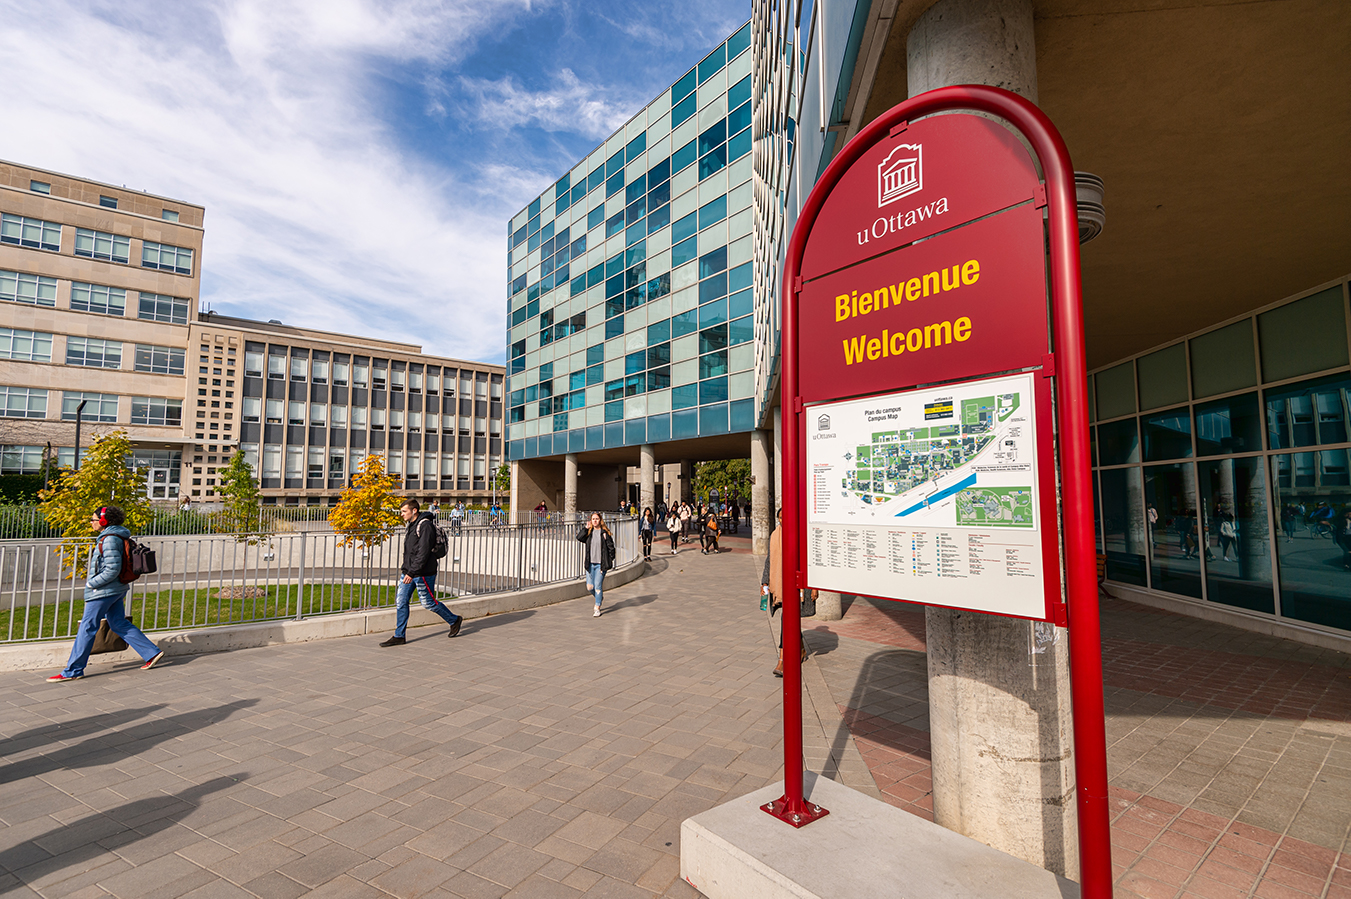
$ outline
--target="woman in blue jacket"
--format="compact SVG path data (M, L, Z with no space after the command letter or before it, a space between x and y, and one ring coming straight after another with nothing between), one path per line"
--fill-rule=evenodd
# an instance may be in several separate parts
M126 615L124 601L129 586L120 580L126 545L123 541L130 538L130 533L123 525L125 513L117 506L105 506L94 513L90 524L98 534L96 546L91 554L84 596L85 604L72 652L66 667L61 673L46 678L53 682L73 680L82 677L98 630L100 620L106 618L112 631L125 640L144 660L142 670L150 669L161 660L163 653Z

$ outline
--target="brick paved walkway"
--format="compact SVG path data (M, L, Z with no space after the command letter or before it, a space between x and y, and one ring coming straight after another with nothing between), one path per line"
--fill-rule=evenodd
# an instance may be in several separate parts
M1114 857L1118 896L1173 897L1351 898L1351 656L1108 599L1103 604L1104 654ZM854 601L841 622L819 623L807 632L819 666L884 799L932 820L923 611L909 605Z

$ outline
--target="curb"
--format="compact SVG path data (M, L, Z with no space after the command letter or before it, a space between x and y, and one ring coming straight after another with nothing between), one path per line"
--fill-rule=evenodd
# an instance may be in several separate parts
M393 607L377 609L291 620L179 630L148 632L152 639L165 652L166 658L393 631L396 613ZM446 601L445 606L468 620L546 606L589 595L580 576L575 580L517 591ZM0 672L63 668L71 651L72 639L0 646ZM606 587L617 587L632 582L647 572L647 564L640 558L625 566L606 573ZM131 650L90 656L89 666L99 667L141 662L139 656ZM408 625L413 628L443 623L442 618L413 602Z

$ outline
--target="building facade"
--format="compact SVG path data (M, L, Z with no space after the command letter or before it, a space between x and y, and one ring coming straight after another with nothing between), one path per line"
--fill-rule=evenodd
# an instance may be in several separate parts
M417 346L198 312L204 207L11 163L0 164L0 473L37 473L48 455L62 464L74 463L77 411L85 447L98 430L125 429L133 444L133 464L146 471L148 495L157 502L215 502L218 472L236 451L243 451L260 479L264 504L321 504L333 501L367 453L380 452L408 490L424 496L483 502L493 495L491 474L503 460L503 368L424 355Z

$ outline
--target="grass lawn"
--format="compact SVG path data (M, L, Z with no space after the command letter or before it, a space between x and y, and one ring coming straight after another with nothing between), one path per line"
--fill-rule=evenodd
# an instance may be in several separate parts
M304 617L370 608L392 607L396 597L396 585L389 583L376 584L313 584L300 588L294 584L263 585L264 595L246 598L219 598L220 586L209 589L169 589L157 592L136 591L128 607L128 613L135 624L145 631L206 627L257 621L295 618L298 604ZM72 636L83 611L83 600L78 594L74 605L64 600L58 604L27 608L0 608L0 641L47 640ZM438 593L439 598L446 600L450 596Z

